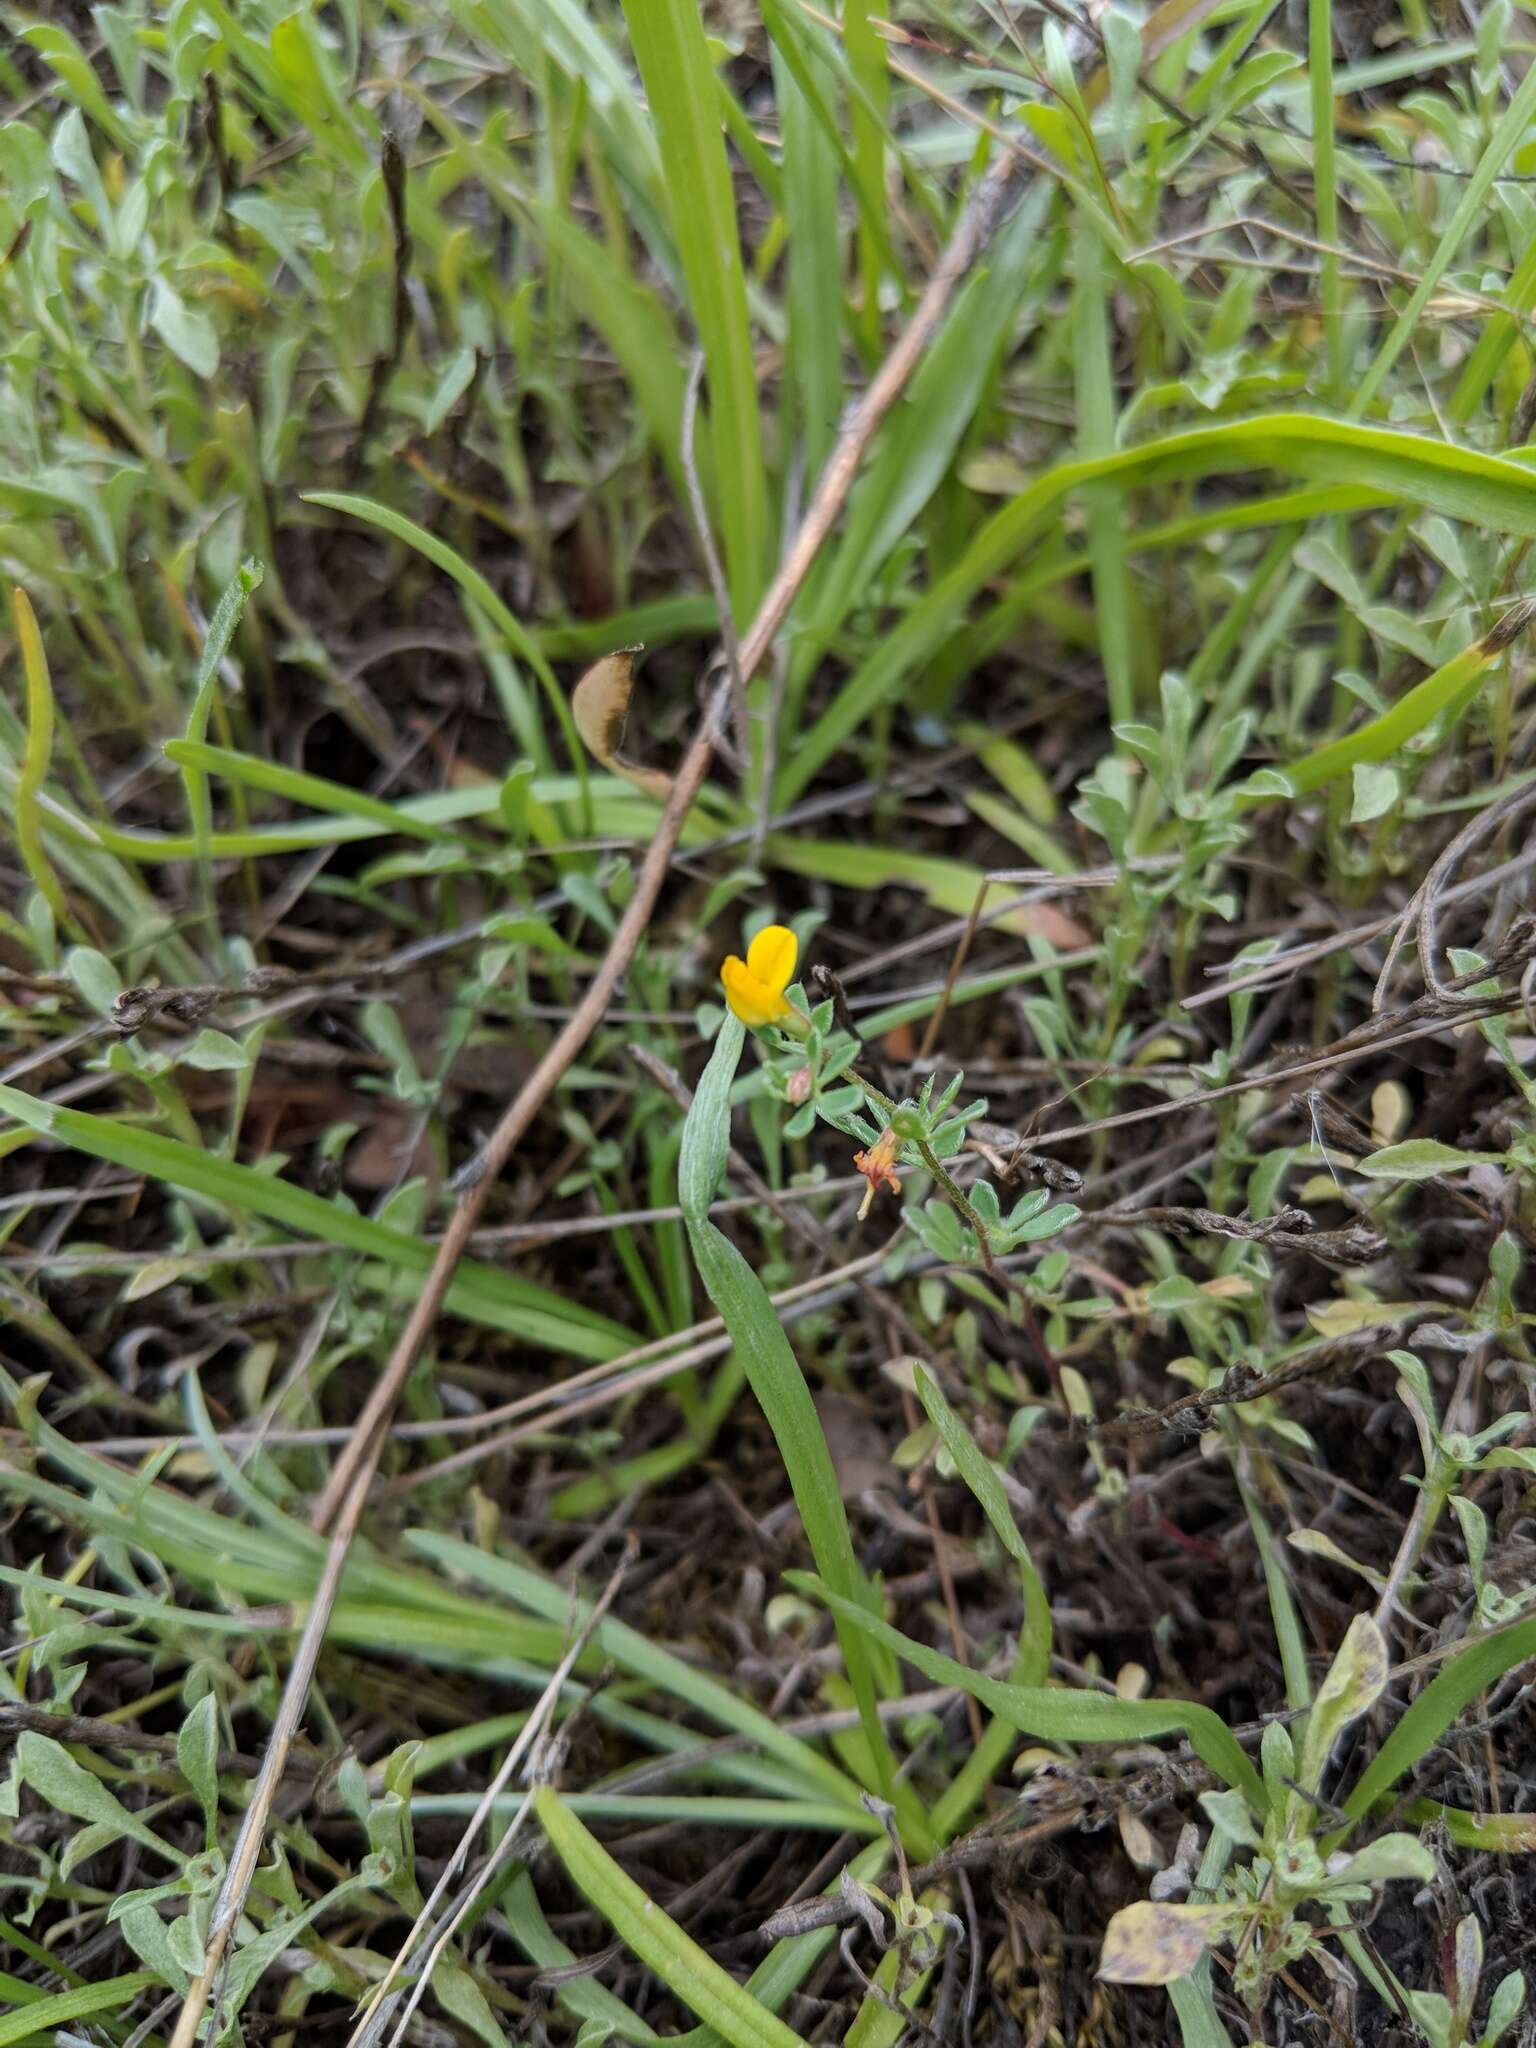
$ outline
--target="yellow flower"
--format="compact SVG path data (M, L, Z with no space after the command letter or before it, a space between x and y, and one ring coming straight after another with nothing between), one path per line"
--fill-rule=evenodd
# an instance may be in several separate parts
M732 954L722 964L721 979L730 1009L749 1028L759 1028L800 1016L784 995L794 972L799 944L791 929L772 924L758 933L749 944L746 961Z

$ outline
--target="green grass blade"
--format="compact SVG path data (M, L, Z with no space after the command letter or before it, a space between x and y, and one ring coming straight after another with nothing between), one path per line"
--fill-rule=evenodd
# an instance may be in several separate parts
M646 2047L662 2039L605 1986L575 1967L580 1960L548 1925L527 1870L519 1869L501 1900L501 1910L515 1941L527 1956L543 1970L555 1973L551 1988L556 2003L579 2018L611 2029L616 2038Z
M542 240L557 256L586 317L608 343L625 376L647 428L661 455L680 498L686 489L681 450L681 431L686 383L686 355L672 317L658 295L627 277L607 249L559 208L534 201L529 208ZM609 644L615 647L663 638L662 632L631 631ZM714 609L711 600L707 618L712 624ZM540 634L540 643L548 650L548 637Z
M765 2007L778 2012L793 1992L799 1989L836 1936L837 1928L829 1926L780 1939L748 1978L746 1988ZM867 1845L845 1866L854 1880L879 1881L892 1859L888 1841L883 1837ZM714 2029L704 2025L674 2039L672 2048L724 2048L723 2037ZM829 1894L839 1889L836 1881L827 1888Z
M178 1631L202 1631L214 1636L249 1637L254 1633L250 1618L213 1611L202 1611L161 1601L115 1593L102 1587L81 1588L66 1581L0 1564L0 1583L18 1591L40 1590L62 1603L122 1616L148 1626L169 1626ZM20 1492L14 1472L6 1471L7 1485Z
M1311 1706L1312 1690L1301 1619L1288 1571L1288 1561L1253 1490L1239 1477L1236 1484L1251 1528L1265 1578L1271 1617L1285 1683L1287 1705L1300 1712Z
M678 1172L679 1196L698 1270L744 1364L752 1389L774 1434L813 1555L822 1574L855 1607L863 1588L835 1467L805 1378L764 1287L737 1249L710 1220L709 1211L724 1173L729 1142L731 1092L745 1038L745 1028L734 1015L726 1016L685 1122ZM894 1762L878 1716L871 1660L858 1632L840 1625L838 1631L849 1678L886 1799L896 1796Z
M1042 272L1031 262L1052 195L1043 184L1025 198L999 235L988 262L968 279L917 370L905 398L881 432L872 460L851 494L843 536L816 588L816 600L802 607L805 622L794 655L794 678L802 686L852 610L866 600L876 577L933 500L975 418L1026 295L1038 294Z
M604 35L602 17L582 0L448 0L449 6L474 37L500 52L519 76L534 80L553 67L585 95L593 122L634 209L638 228L657 256L664 255L663 196L657 136L633 87L632 70Z
M535 1810L546 1835L576 1885L632 1951L676 1995L735 2048L807 2048L801 2037L765 2008L692 1941L620 1867L551 1787L541 1785L533 1794Z
M300 1234L335 1241L381 1264L387 1274L428 1272L436 1255L435 1247L424 1240L369 1219L288 1182L173 1139L103 1116L45 1102L5 1085L0 1088L0 1111L73 1149L177 1186L222 1208L252 1213ZM473 1260L461 1262L446 1301L453 1312L517 1336L529 1343L597 1362L617 1355L631 1343L631 1335L607 1319L501 1269Z
M215 775L316 810L370 820L389 832L437 843L455 843L456 834L401 805L388 803L339 783L230 749L189 738L167 742L163 750L167 759L183 769L189 780L195 774L206 806L206 776ZM204 843L195 824L194 839L201 847ZM211 835L205 844L212 849Z
M880 291L883 250L889 246L889 225L884 213L886 207L885 150L890 94L890 79L885 47L875 23L876 10L868 0L844 0L842 15L843 45L850 74L858 90L852 96L850 112L853 136L853 154L863 189L878 195L882 211L878 224L859 220L858 252L861 293L858 320L861 346L871 366L877 360L881 341Z
M871 1837L883 1832L877 1817L862 1811L855 1820L844 1805L797 1796L753 1797L736 1794L650 1793L595 1789L567 1794L567 1805L577 1814L620 1825L673 1824L694 1828L801 1829L840 1837L854 1827ZM474 1792L434 1794L413 1793L413 1811L423 1816L468 1816L476 1810L481 1796ZM526 1794L509 1792L498 1796L491 1809L504 1820L516 1819L526 1803Z
M485 577L456 550L413 521L389 507L350 493L313 492L304 494L305 501L362 520L394 536L448 574L506 640L513 652L533 670L546 694L582 790L585 829L590 829L590 804L586 754L577 732L567 699L536 640L509 609Z
M1208 1982L1193 1975L1172 1980L1166 1988L1180 2028L1182 2048L1231 2048L1231 2036L1218 2011Z
M854 1602L848 1601L813 1576L799 1572L787 1574L792 1584L824 1601L838 1615L874 1637L936 1684L960 1687L1018 1731L1044 1739L1071 1743L1144 1741L1171 1734L1184 1735L1194 1750L1226 1783L1242 1791L1257 1814L1266 1811L1267 1801L1260 1776L1225 1723L1211 1710L1197 1703L1166 1700L1129 1701L1080 1689L1021 1686L989 1678L907 1636Z
M860 844L853 841L815 840L787 833L770 835L764 846L765 857L775 868L856 889L877 890L893 887L918 890L937 908L955 915L968 915L984 882L981 868L941 856L914 853L899 845ZM1000 921L1001 928L1026 933L1030 927L1027 916L1011 916Z
M1512 637L1502 624L1406 692L1389 710L1361 727L1296 762L1285 764L1283 771L1298 793L1305 794L1322 786L1360 763L1386 761L1442 712L1450 713L1450 724L1470 704L1487 672L1498 662Z
M56 928L69 927L72 922L61 884L50 863L43 842L40 799L52 752L55 711L50 672L36 617L26 592L18 587L13 590L13 605L22 656L26 693L26 743L15 795L15 827L19 850L30 878L51 912Z
M781 806L793 801L847 740L958 627L975 595L1011 565L1028 544L1050 529L1063 501L1102 481L1124 490L1218 474L1270 469L1302 478L1312 486L1335 484L1366 488L1493 531L1536 539L1536 477L1520 462L1392 430L1300 414L1183 430L1099 459L1064 463L1046 472L982 527L959 560L910 611L842 687L831 705L801 737L779 776L776 795Z
M1052 1636L1052 1618L1048 1597L1024 1538L1019 1531L998 1474L929 1373L919 1366L914 1372L915 1389L930 1420L934 1423L961 1477L982 1507L1000 1542L1019 1567L1025 1610L1016 1682L1030 1686L1043 1686L1049 1672Z
M549 659L590 662L608 653L638 645L665 644L679 639L712 639L719 631L714 599L706 593L684 593L635 605L601 620L571 620L539 629L536 640Z
M841 289L836 155L790 59L776 37L772 43L774 74L784 138L784 207L789 239L788 274L788 368L795 395L798 429L807 480L815 480L833 443L843 402L841 318L829 317L829 308L840 307Z
M0 2048L14 2048L35 2038L56 2043L62 2030L77 2021L123 2009L148 1988L164 1988L155 1973L145 1970L71 1988L39 1999L0 2016Z
M1385 380L1420 323L1426 306L1474 225L1485 212L1490 191L1511 152L1524 140L1536 111L1536 65L1527 69L1471 177L1467 180L1455 212L1420 277L1420 281L1381 346L1359 386L1350 409L1352 418L1361 417L1375 400Z
M1326 355L1326 376L1329 399L1341 405L1346 395L1342 287L1339 247L1339 211L1336 170L1333 68L1333 0L1309 0L1308 73L1311 97L1315 233L1323 249L1320 260L1320 296Z
M1358 1821L1435 1745L1468 1704L1510 1671L1536 1657L1536 1620L1529 1620L1483 1638L1453 1657L1405 1710L1343 1804L1345 1812ZM1324 1846L1327 1853L1348 1831L1340 1829Z
M693 1707L701 1715L750 1741L788 1765L819 1793L833 1795L858 1815L857 1789L838 1767L730 1689L610 1615L600 1622L592 1640L622 1669ZM566 1624L572 1615L572 1601L567 1591L520 1564L430 1530L411 1530L405 1538L409 1547L450 1571L458 1572L550 1621Z
M1486 320L1468 356L1446 410L1454 424L1466 426L1521 334L1525 317L1536 304L1536 240L1528 244L1504 291L1503 310Z
M838 170L852 195L862 236L870 238L889 271L901 267L890 240L885 187L878 163L871 179L865 161L848 150L833 104L843 95L869 113L877 126L884 125L875 100L862 87L848 63L843 45L831 24L781 0L762 0L762 15L777 59L783 60L835 158ZM836 296L842 321L850 324L858 315L839 279Z
M739 624L749 618L765 586L771 536L757 387L733 193L718 112L717 85L696 0L625 0L625 12L657 132L674 231L690 305L707 365L713 465L728 586Z
M1121 506L1117 493L1101 485L1085 492L1095 612L1111 722L1116 725L1134 718L1136 701L1135 631ZM1117 441L1106 301L1108 292L1102 245L1093 222L1085 217L1078 223L1074 348L1080 452L1088 460L1112 454Z
M193 688L193 697L187 718L186 740L194 744L204 742L214 704L219 668L225 657L248 600L261 583L264 571L258 561L246 561L222 594L207 631ZM193 760L182 760L181 764L203 903L203 917L210 943L217 939L218 927L212 870L212 808L204 769Z

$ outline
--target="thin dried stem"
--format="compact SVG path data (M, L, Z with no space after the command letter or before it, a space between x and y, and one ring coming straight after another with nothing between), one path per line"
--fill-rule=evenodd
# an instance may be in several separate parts
M495 1802L525 1758L533 1751L556 1711L565 1682L621 1588L629 1560L627 1556L620 1563L570 1643L500 1767L489 1784L383 1979L371 1994L362 2019L349 2038L347 2048L369 2048L387 2026L396 2000L389 1995L396 1979L408 1965L424 1931L430 1928L433 1914L468 1856L470 1846L494 1809ZM402 2038L444 1947L511 1847L518 1829L509 1829L465 1889L461 1899L432 1931L430 1949L392 2038Z

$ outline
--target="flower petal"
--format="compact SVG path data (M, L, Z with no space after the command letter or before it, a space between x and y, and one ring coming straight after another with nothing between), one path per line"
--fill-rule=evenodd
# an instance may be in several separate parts
M798 942L793 931L783 925L770 925L758 933L750 942L746 963L751 975L774 991L782 993L787 987L793 975L798 953Z
M722 964L720 977L730 1010L749 1028L758 1028L772 1020L774 999L773 992L765 988L751 973L746 963L738 956L729 956Z

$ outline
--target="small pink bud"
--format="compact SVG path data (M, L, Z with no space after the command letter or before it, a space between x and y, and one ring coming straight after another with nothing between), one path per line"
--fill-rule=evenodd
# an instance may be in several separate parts
M796 1105L803 1104L809 1098L812 1087L812 1072L808 1064L793 1072L787 1083L787 1095L790 1102Z

